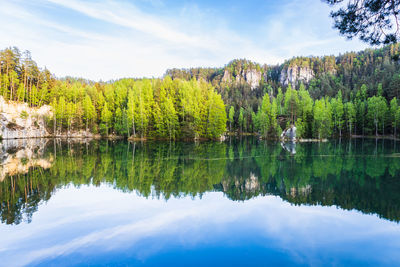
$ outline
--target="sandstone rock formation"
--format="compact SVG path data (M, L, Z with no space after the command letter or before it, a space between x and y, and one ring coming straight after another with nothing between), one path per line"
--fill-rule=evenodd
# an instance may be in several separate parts
M294 87L297 83L298 82L302 82L307 83L312 79L316 76L315 75L312 69L308 66L303 67L297 66L287 66L282 69L280 76L280 83L284 85L289 85L289 83Z
M224 70L224 74L222 78L222 82L228 83L229 82L242 83L246 83L250 85L251 89L252 90L253 90L259 87L261 81L263 77L266 82L267 78L267 74L263 74L263 72L254 68L249 68L247 69L242 69L239 74L237 74L235 78L233 78L231 73L226 69Z
M5 101L3 97L0 96L0 134L3 139L28 138L48 137L50 135L46 129L45 120L46 117L51 117L52 115L51 106L45 105L39 108L33 108L29 107L27 103L18 103L10 101L10 102Z

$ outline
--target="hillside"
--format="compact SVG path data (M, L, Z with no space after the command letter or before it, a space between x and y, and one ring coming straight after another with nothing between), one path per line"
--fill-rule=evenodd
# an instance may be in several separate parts
M302 83L314 101L325 97L335 98L340 90L343 102L356 101L357 93L362 94L365 101L370 97L380 94L388 103L394 98L398 99L400 95L400 76L399 53L399 44L396 44L377 49L368 49L358 52L350 52L339 56L309 57L297 57L287 60L283 64L274 66L260 64L243 59L230 61L226 66L219 68L207 68L173 69L169 70L165 73L175 79L203 79L211 83L222 96L225 103L228 107L233 106L235 111L234 127L240 130L239 119L240 114L238 111L242 108L244 117L248 125L243 126L247 132L252 130L252 112L257 112L262 102L262 96L267 92L271 98L279 97L279 89L284 93L289 85L298 90ZM278 115L284 115L285 111ZM378 92L379 87L382 91Z

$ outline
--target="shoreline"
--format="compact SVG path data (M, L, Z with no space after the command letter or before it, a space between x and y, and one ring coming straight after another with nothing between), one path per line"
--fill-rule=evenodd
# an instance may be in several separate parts
M277 138L263 138L252 133L245 133L236 135L228 134L216 139L204 138L179 138L173 139L153 137L131 137L111 135L110 136L92 135L51 135L30 137L6 138L2 138L0 141L36 139L77 139L100 140L124 140L136 142L141 141L141 142L152 141L184 141L188 142L211 141L225 141L229 138L239 138L252 136L256 137L260 140L273 141L287 142L291 142L291 140L284 140ZM314 138L303 138L294 140L294 142L304 143L311 142L327 142L331 140L335 140L366 139L372 139L400 141L400 138L396 137L392 135L382 135L376 136L372 135L351 135L353 136L338 137L318 139Z

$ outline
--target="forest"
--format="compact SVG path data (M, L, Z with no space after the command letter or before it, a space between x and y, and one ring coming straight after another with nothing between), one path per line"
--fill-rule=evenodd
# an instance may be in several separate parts
M79 78L56 78L48 69L40 69L32 58L29 51L22 52L17 48L6 48L0 52L0 94L7 100L27 103L31 108L47 104L53 106L54 114L47 122L48 129L55 135L81 130L105 136L121 136L143 138L154 137L167 139L196 138L218 138L228 131L232 134L250 133L273 139L278 138L281 132L292 124L296 124L298 136L302 138L328 138L357 135L392 135L397 136L400 123L400 82L399 47L397 43L376 49L368 49L357 53L351 52L339 56L311 57L297 57L275 66L263 65L243 59L235 60L220 68L169 69L162 78L150 79L126 79L104 82L95 82ZM313 79L305 80L295 77L294 81L286 83L282 79L283 75L295 71L308 70ZM259 75L258 85L249 84L249 71L251 75Z
M0 69L1 76L0 83L0 93L5 99L20 102L26 102L31 108L47 104L52 105L54 117L48 118L48 128L56 135L81 129L106 136L112 135L141 137L155 137L168 139L185 138L216 138L225 132L227 118L224 104L220 96L209 83L203 80L173 80L167 76L161 79L122 79L117 81L103 82L93 82L82 79L70 78L57 79L46 69L40 70L37 65L32 59L29 52L22 53L16 48L2 50L0 56L1 60Z

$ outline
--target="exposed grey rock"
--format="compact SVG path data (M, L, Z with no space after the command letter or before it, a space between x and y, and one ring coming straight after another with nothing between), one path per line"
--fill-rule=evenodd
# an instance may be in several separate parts
M304 67L296 66L290 66L282 69L280 76L280 83L284 85L288 85L289 83L294 87L297 83L298 82L302 82L307 83L312 79L316 76L315 75L312 69L308 66Z
M282 132L281 137L283 139L295 140L296 138L296 133L297 129L293 124L291 127L287 129Z
M21 103L9 102L5 101L3 97L0 97L0 134L3 139L31 138L46 137L50 136L45 126L45 118L52 116L51 106L45 105L39 108L32 108L28 107L27 103Z
M251 89L252 90L253 90L259 87L261 81L263 77L266 82L267 78L266 74L263 75L262 71L253 68L249 68L245 70L243 70L234 78L234 82L237 83L246 83L250 85ZM222 82L233 82L233 78L229 71L225 68L224 74L222 78Z
M231 80L231 76L228 70L226 69L225 68L224 74L222 78L222 82L230 82Z

